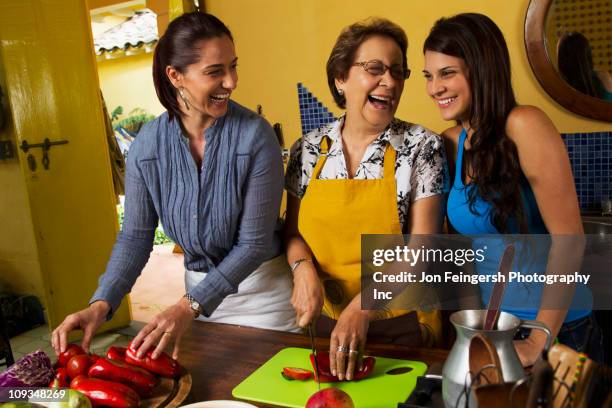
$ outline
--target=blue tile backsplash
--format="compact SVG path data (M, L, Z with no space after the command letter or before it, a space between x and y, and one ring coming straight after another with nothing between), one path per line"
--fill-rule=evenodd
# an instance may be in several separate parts
M582 211L595 212L601 211L601 201L612 198L612 131L604 132L578 133L561 134L567 148L574 177L580 206ZM335 116L301 83L297 83L297 87L302 131L303 135L318 127L333 121Z
M323 125L331 122L335 119L332 113L315 98L310 91L299 82L297 86L300 114L302 129L302 135L306 134L312 130Z
M601 201L612 197L612 131L604 132L561 134L567 147L574 177L579 201L581 209L585 211L601 211Z

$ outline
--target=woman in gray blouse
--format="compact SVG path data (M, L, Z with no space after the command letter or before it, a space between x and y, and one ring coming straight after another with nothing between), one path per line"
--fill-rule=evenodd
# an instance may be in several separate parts
M130 149L126 167L126 193L124 222L105 272L102 276L88 308L68 316L52 334L52 342L56 352L64 351L69 331L80 328L84 331L83 345L86 350L91 338L103 321L110 318L145 266L153 245L154 232L160 219L166 233L183 248L185 254L186 294L173 306L159 314L141 330L133 342L140 355L155 346L154 357L167 346L174 343L173 357L177 358L179 339L194 318L281 330L294 330L295 317L289 302L292 284L287 264L281 253L278 220L283 184L283 169L280 149L273 130L263 118L229 99L237 84L237 59L231 33L221 21L209 14L194 12L182 16L173 21L159 41L154 54L153 77L158 96L167 111L142 129Z

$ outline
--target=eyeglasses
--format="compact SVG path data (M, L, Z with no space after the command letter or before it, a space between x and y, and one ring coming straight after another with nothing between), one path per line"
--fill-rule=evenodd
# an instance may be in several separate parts
M372 75L377 76L381 76L385 74L389 70L393 78L398 81L407 79L410 77L411 71L410 69L406 69L406 71L401 67L397 65L391 66L385 65L382 61L378 60L369 60L371 61L359 62L352 64L355 66L361 66L364 70Z

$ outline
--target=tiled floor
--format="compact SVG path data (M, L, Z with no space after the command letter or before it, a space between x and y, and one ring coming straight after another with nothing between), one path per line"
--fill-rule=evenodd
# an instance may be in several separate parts
M134 322L147 322L156 314L178 301L184 293L184 278L183 255L172 253L174 245L161 245L155 247L148 262L136 283L131 293L132 313ZM50 335L48 326L42 326L14 337L10 341L15 360L26 354L38 349L42 349L54 360L54 353L50 343ZM125 333L131 334L137 331L128 329L115 332L97 335L92 341L89 351L99 354L105 354L107 349L112 345L126 345L131 337Z

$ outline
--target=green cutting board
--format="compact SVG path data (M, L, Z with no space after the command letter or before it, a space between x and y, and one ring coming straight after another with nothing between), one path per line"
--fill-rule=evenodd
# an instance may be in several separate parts
M283 367L297 367L312 370L309 358L311 349L295 348L284 348L233 389L232 395L236 398L286 407L303 408L311 395L317 391L317 385L313 379L305 381L289 381L284 379L281 374ZM357 408L374 408L397 407L397 402L404 402L408 397L415 387L417 377L425 374L427 366L424 362L376 357L375 369L370 376L359 381L328 383L322 383L320 388L336 387L341 389L349 394ZM394 375L386 373L390 370L401 367L410 367L411 371Z

